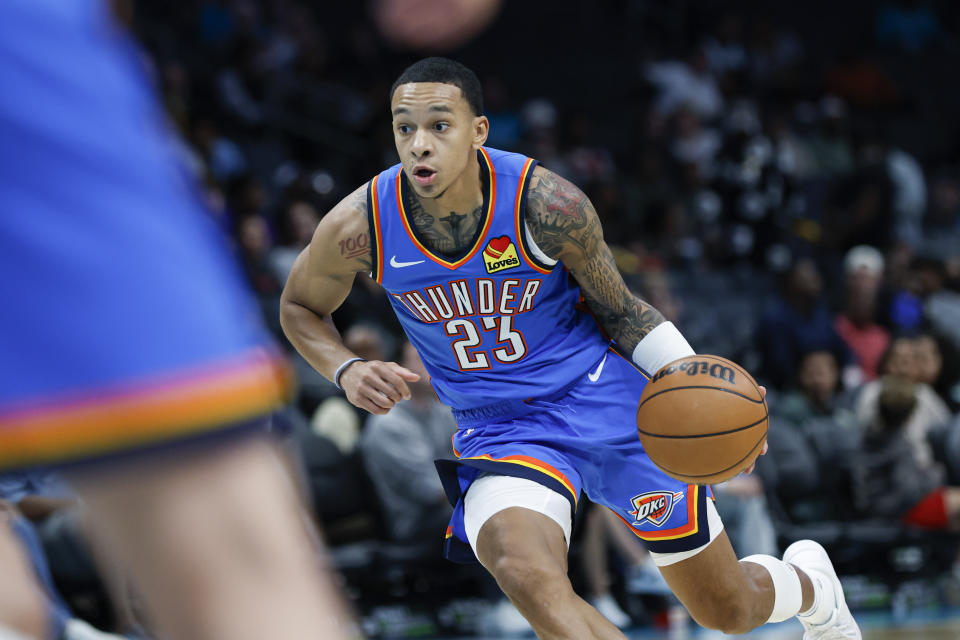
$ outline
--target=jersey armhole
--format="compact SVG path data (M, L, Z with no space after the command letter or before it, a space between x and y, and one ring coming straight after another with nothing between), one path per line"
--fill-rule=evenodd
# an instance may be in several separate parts
M528 188L538 161L531 159L521 179L519 194L517 217L517 239L521 246L522 252L530 265L536 270L545 273L550 273L558 262L545 254L536 243L530 231L526 221L526 208Z
M366 203L367 215L370 237L370 242L371 268L370 275L377 283L381 283L383 270L382 268L381 255L382 242L380 233L379 216L379 209L376 192L376 186L379 176L376 176L368 182Z

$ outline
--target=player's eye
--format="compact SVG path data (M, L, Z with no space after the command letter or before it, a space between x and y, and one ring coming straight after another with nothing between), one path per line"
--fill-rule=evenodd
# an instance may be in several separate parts
M441 132L446 130L450 127L449 123L443 122L438 122L434 124L434 129Z
M411 127L407 125L403 124L396 126L398 133L402 134L406 134L410 132L411 131Z

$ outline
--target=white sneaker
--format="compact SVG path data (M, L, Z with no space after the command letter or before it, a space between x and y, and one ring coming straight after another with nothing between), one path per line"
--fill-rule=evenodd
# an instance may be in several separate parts
M827 553L821 545L811 540L800 540L789 546L783 555L783 561L795 565L808 574L815 574L832 585L836 600L829 619L821 624L812 624L797 616L805 629L804 640L862 640L862 635L845 601L842 587Z
M632 621L629 615L622 610L614 598L609 593L590 599L590 603L593 607L613 624L619 628L625 628L631 625Z

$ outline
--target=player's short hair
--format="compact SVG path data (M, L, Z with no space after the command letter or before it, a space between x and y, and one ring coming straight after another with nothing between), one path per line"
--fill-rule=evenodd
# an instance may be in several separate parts
M393 84L390 93L391 100L397 88L402 84L422 82L431 82L448 84L456 86L460 89L475 116L483 115L483 100L481 84L475 73L464 65L456 61L442 57L427 57L406 68Z

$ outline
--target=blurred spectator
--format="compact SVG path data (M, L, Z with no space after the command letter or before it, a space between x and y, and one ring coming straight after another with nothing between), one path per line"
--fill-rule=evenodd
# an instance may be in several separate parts
M925 220L927 226L938 231L955 231L960 229L960 181L956 174L956 170L949 170L937 175L932 181L930 192L930 207Z
M857 428L856 417L840 396L841 378L839 365L836 356L828 350L811 350L801 356L796 383L796 388L776 397L775 401L771 404L771 410L778 423L784 422L801 431L806 425L819 420L827 420L838 428L853 431Z
M709 177L712 173L715 158L720 149L722 142L719 134L713 129L701 126L700 118L693 110L686 106L681 106L674 115L675 135L671 148L671 152L675 160L682 164L691 164L696 166L702 175Z
M894 338L880 363L881 378L868 383L861 388L857 397L855 410L860 428L865 431L874 428L880 418L880 395L888 378L895 378L917 384L911 391L912 400L910 410L904 417L903 423L898 425L916 460L921 464L933 465L934 457L929 440L930 431L947 424L951 416L947 406L930 386L920 382L922 375L921 368L923 357L916 339L908 337Z
M819 173L830 176L846 174L854 168L854 156L850 136L848 130L849 124L847 107L843 100L835 96L828 95L821 100L819 106L821 118L818 131L810 141L810 147Z
M630 529L611 510L587 501L583 517L584 521L580 565L585 581L585 597L599 612L618 627L625 628L631 625L631 617L623 610L613 594L614 570L621 572L625 592L635 595L652 596L669 596L671 592L666 582L642 543Z
M926 270L926 284L921 286L920 295L924 301L924 315L934 330L949 339L955 349L960 349L960 291L946 288L945 281L947 276L943 263L938 261Z
M708 37L703 46L704 54L708 62L709 67L714 74L721 75L728 71L738 71L744 69L748 62L747 50L744 45L743 18L732 14L728 14L721 17L717 24L714 34Z
M296 259L304 248L309 244L320 218L316 209L311 203L301 200L295 200L287 205L280 218L281 244L271 249L268 259L275 278L281 283L285 283Z
M438 547L452 512L433 463L435 459L449 456L451 452L451 438L457 427L449 408L440 403L429 381L429 376L413 346L406 342L402 348L401 365L420 375L419 382L408 383L412 398L397 404L387 415L370 415L362 433L359 445L365 467L374 484L386 520L385 524L392 540Z
M211 176L218 181L228 181L244 173L247 169L247 162L242 149L232 140L222 134L213 118L197 118L193 126L192 141L196 149L202 157Z
M921 333L914 338L915 356L917 360L917 370L916 381L930 386L939 396L952 412L956 412L960 401L960 380L960 356L957 351L949 341L930 333Z
M824 349L842 355L842 366L846 364L848 353L845 345L834 329L822 293L822 280L818 269L813 260L805 258L796 261L784 278L783 295L767 309L761 319L757 331L757 340L762 359L761 376L777 389L784 389L793 378L798 367L802 353L817 349Z
M716 507L724 523L724 528L738 557L755 554L777 554L776 534L767 508L763 482L759 474L738 476L713 487L716 497Z
M876 399L877 413L865 432L861 451L853 458L853 469L855 505L862 515L867 517L899 520L903 523L926 528L960 530L960 488L943 486L945 477L942 468L919 456L906 431L907 425L918 405L918 385L908 380L897 378L888 378L881 382L881 389Z
M878 363L890 340L889 332L875 321L878 309L878 299L884 271L884 260L882 254L873 247L862 245L854 247L848 251L844 260L845 290L843 310L834 320L834 327L854 355L863 378L854 383L876 379Z
M899 241L916 245L920 239L924 213L927 209L927 185L923 170L916 158L905 150L892 147L886 150L884 161L893 189L893 200L892 205L896 223L896 236Z
M659 91L655 103L658 113L665 115L670 115L680 108L686 106L699 117L708 120L718 116L723 108L723 99L716 81L709 70L707 57L702 49L694 49L685 60L667 60L648 64L645 70L645 76Z
M892 186L886 167L878 161L864 166L857 171L838 178L833 184L825 222L826 235L824 239L827 246L838 252L844 252L857 245L868 245L885 249L891 246L895 237L895 220L892 205Z

